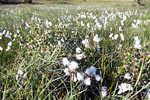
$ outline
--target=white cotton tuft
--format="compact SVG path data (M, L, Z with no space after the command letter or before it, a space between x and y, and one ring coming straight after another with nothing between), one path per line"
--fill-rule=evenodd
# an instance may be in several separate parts
M78 46L76 49L76 53L80 54L82 51Z
M9 47L12 46L12 42L9 42L8 45Z
M84 80L84 76L83 73L81 73L77 72L77 78L79 81L83 81Z
M70 69L66 68L64 70L65 75L69 76L70 74L69 70Z
M115 36L111 38L114 40L117 40L118 38L118 34L114 35Z
M26 79L27 78L27 74L26 72L23 76L23 79Z
M84 39L83 41L82 39L82 43L86 48L90 48L90 47L88 39Z
M96 34L93 39L93 41L94 41L98 43L102 40L98 37L98 34Z
M4 48L0 47L0 51L4 50L2 49Z
M109 36L109 38L112 38L113 37L113 33L112 32Z
M91 79L89 77L84 80L84 84L88 86L91 85Z
M96 71L97 71L96 67L92 66L89 68L87 68L85 73L90 76L92 76L90 75L94 76L96 75Z
M74 71L79 68L78 63L74 61L73 60L69 66L69 69L72 71Z
M66 58L63 58L62 62L65 67L66 65L69 66L70 65L70 61L65 57Z
M131 77L129 73L126 73L124 77L124 78L129 80L130 78L131 80Z
M121 32L120 36L122 41L124 41L124 36Z
M124 93L128 91L132 91L133 89L131 85L131 84L126 83L122 83L122 84L118 86L119 88L118 94L120 94Z
M104 86L102 88L102 98L106 97L107 95L107 88L108 87Z
M84 57L84 55L82 54L76 54L76 59L78 60L82 60Z
M16 75L16 79L18 82L19 78L19 74Z
M18 70L18 72L16 72L20 75L23 75L23 71L22 70Z
M99 74L95 75L95 77L96 81L100 81L101 80L101 76Z
M137 49L141 49L141 43L140 45L141 41L138 37L137 35L135 38L134 36L135 45L134 43L134 48Z
M10 46L9 45L6 49L6 51L9 51L10 50Z

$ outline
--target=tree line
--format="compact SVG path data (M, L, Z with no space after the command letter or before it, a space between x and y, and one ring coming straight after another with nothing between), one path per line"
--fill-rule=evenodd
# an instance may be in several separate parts
M0 1L5 2L20 2L20 0L0 0ZM28 3L32 3L32 0L23 0L23 2Z
M142 3L143 2L143 0L134 0L139 5L142 6L145 5L145 4ZM25 3L32 3L32 0L24 0ZM2 1L11 1L12 3L13 1L18 1L18 0L2 0ZM83 0L85 3L87 0ZM1 1L1 0L0 0ZM54 0L55 1L55 0Z

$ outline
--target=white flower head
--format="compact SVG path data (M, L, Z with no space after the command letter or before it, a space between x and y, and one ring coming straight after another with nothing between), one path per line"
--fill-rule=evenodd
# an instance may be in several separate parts
M69 69L67 68L64 69L65 75L69 76L70 74Z
M91 80L88 76L88 78L84 79L84 84L88 86L91 85Z
M122 31L122 27L120 25L119 30L120 31Z
M62 37L61 42L65 42L63 38Z
M135 44L134 47L136 49L141 49L141 45L139 44Z
M137 49L141 49L141 43L140 45L141 41L138 37L137 35L135 38L134 36L135 45L134 43L134 48Z
M117 40L118 38L118 34L114 35L115 36L111 38L114 40Z
M126 73L124 77L126 79L130 80L131 78L130 74L128 73Z
M79 81L83 81L84 79L84 74L82 73L77 72L77 78Z
M96 71L97 71L96 67L92 66L89 68L87 68L85 73L90 76L95 76L96 75Z
M60 46L61 48L62 44L61 41L58 41L58 46Z
M0 47L0 51L4 50L2 49L4 48Z
M74 61L73 60L69 66L69 69L72 71L74 71L79 68L78 63Z
M12 46L12 42L10 41L8 44L9 47Z
M82 54L76 54L76 59L79 60L83 59L84 57L84 55Z
M141 24L142 22L142 21L138 19L137 21L137 25Z
M88 23L87 22L87 27L90 28L90 24Z
M94 41L98 43L102 40L98 37L98 34L96 34L93 39L93 41Z
M69 66L70 64L70 62L65 56L62 61L63 65L66 66L66 65Z
M17 74L22 75L23 75L23 71L22 70L18 70Z
M20 31L19 30L16 31L19 35Z
M82 43L86 48L90 48L90 47L88 39L84 39L83 41L82 39Z
M46 27L49 28L49 26L52 26L52 23L47 20L46 20L45 24L46 22Z
M124 93L128 91L132 91L133 89L131 85L131 84L126 83L122 83L122 84L118 86L119 88L118 94L120 94Z
M78 46L76 49L76 53L80 54L82 51Z
M132 23L132 27L137 29L138 28L138 24L136 24Z
M104 86L102 88L102 98L106 97L107 95L107 88L108 87Z
M85 26L82 20L81 22L81 26Z
M16 79L18 82L19 78L19 74L16 75Z
M5 30L2 32L3 36L6 32L6 30Z
M122 48L122 44L121 43L118 47L118 51L119 50Z
M95 77L96 81L100 81L101 80L101 76L99 74L95 75Z
M124 36L121 32L120 36L122 41L124 41Z
M135 44L140 44L141 42L141 40L137 40L136 39Z
M138 36L134 37L135 42L136 41L139 40Z
M103 26L98 23L96 23L96 25L99 31L100 30L101 30L102 27Z
M111 26L110 31L112 31L112 27Z
M9 45L6 49L6 51L9 51L10 50L10 46Z
M113 37L113 33L112 32L109 36L109 38L112 38Z
M23 76L23 79L26 79L27 78L27 74L26 72Z

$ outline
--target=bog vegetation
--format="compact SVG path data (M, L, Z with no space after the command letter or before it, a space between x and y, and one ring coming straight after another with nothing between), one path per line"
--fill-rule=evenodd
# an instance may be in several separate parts
M143 99L147 100L150 99L150 27L150 10L147 8L138 9L134 8L104 7L80 5L53 5L49 6L43 5L19 5L15 6L1 6L0 9L0 98L3 100L18 100L22 99L37 100L35 99L44 100L59 100L100 100L130 100Z

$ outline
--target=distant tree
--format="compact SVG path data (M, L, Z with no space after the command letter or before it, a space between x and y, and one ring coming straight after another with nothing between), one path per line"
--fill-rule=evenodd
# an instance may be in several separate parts
M85 2L86 0L83 1Z
M25 3L32 3L32 0L24 0Z
M133 0L137 3L138 3L138 5L142 6L146 5L142 3L142 0Z
M140 6L141 4L141 0L137 0L137 2Z

